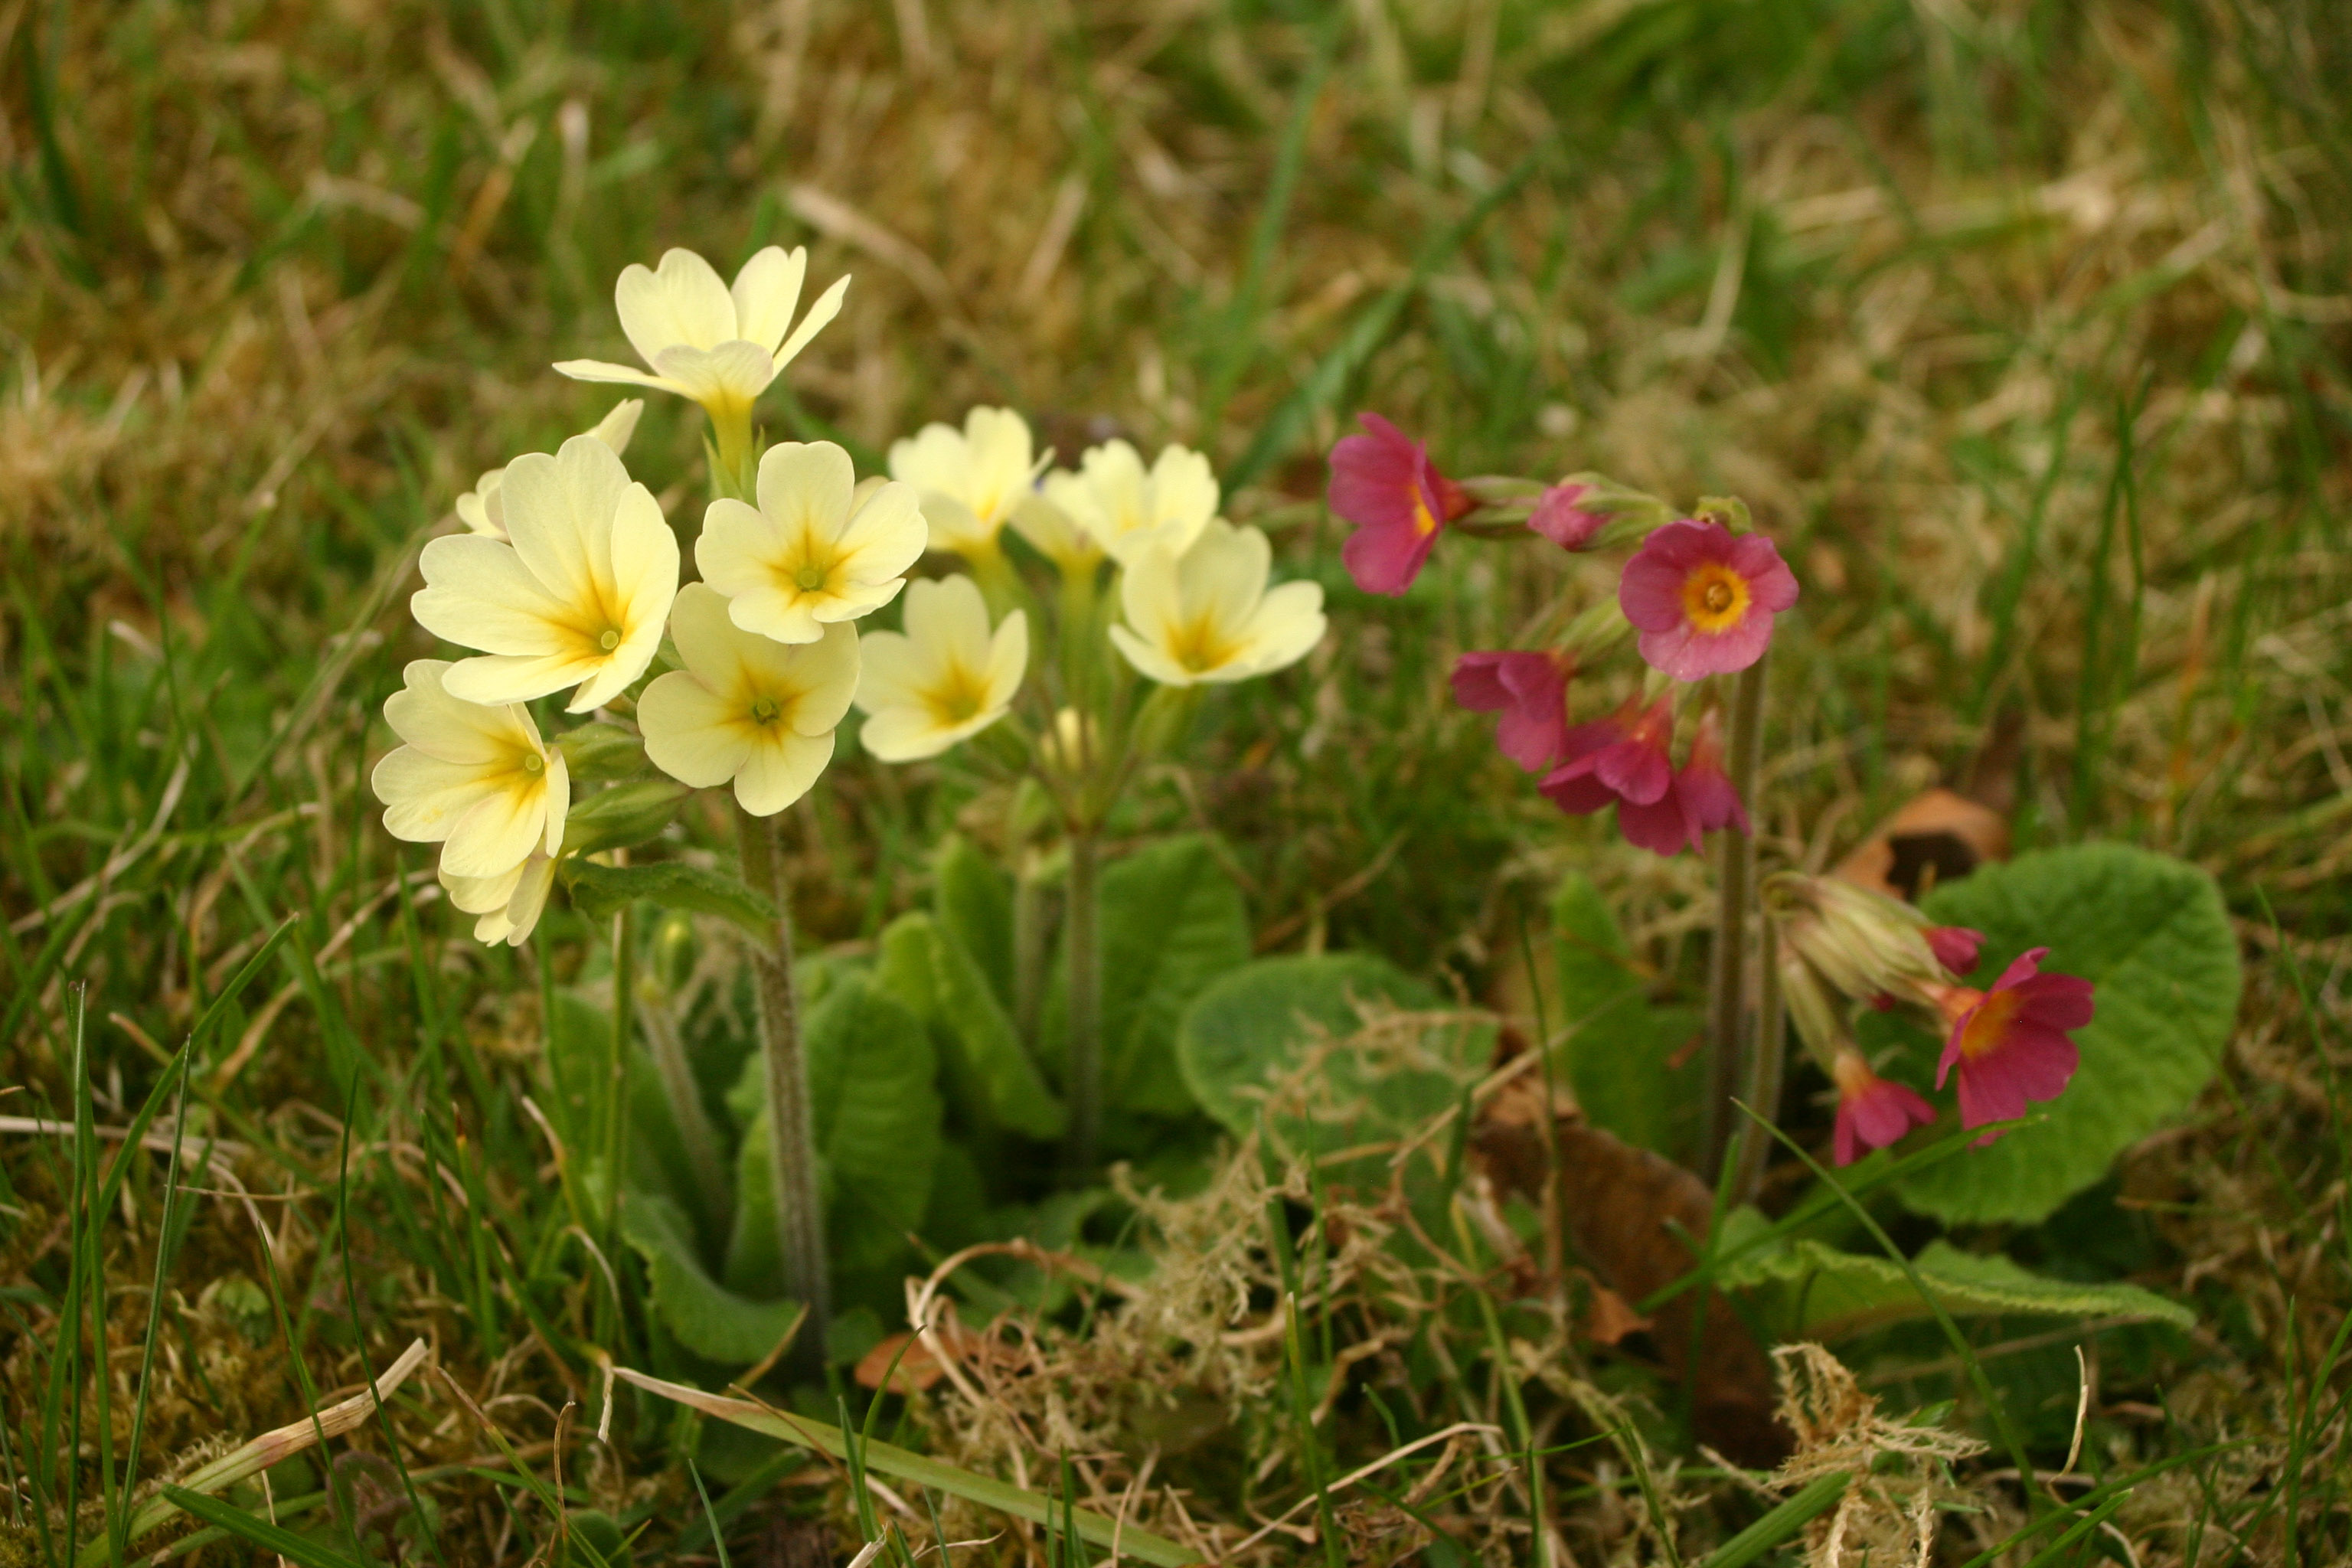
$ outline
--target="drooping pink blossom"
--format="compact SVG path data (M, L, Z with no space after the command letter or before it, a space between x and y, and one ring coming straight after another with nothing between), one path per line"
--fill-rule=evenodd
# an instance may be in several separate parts
M1665 857L1700 847L1705 833L1736 823L1743 832L1749 829L1745 807L1723 770L1722 741L1712 711L1702 719L1684 767L1674 769L1669 752L1673 725L1671 700L1664 698L1645 710L1634 702L1607 721L1571 729L1564 738L1561 764L1544 779L1540 790L1565 812L1589 815L1614 802L1618 809L1618 826L1628 842Z
M1606 720L1572 728L1565 735L1559 765L1547 774L1538 788L1565 812L1580 815L1594 813L1612 803L1649 805L1662 799L1672 786L1673 768L1667 749L1673 734L1672 701L1664 697L1645 709L1636 697Z
M1418 575L1443 527L1473 509L1472 498L1435 468L1423 444L1412 440L1381 416L1365 412L1359 416L1366 434L1344 437L1331 450L1328 505L1333 512L1357 526L1341 549L1343 561L1358 586L1368 593L1401 595Z
M1605 513L1584 510L1580 503L1591 491L1591 486L1570 483L1549 487L1538 500L1527 525L1530 530L1571 552L1586 548L1610 520Z
M1853 1163L1864 1151L1888 1147L1902 1138L1913 1126L1932 1124L1937 1112L1921 1096L1906 1087L1877 1076L1859 1053L1845 1049L1836 1057L1832 1072L1840 1095L1833 1132L1835 1163L1841 1166Z
M1522 769L1532 772L1549 768L1559 760L1567 736L1565 696L1572 664L1561 657L1543 653L1511 651L1478 651L1461 655L1450 678L1457 704L1473 711L1499 711L1496 743Z
M1988 992L1951 986L1938 999L1950 1026L1948 1042L1938 1064L1937 1088L1957 1066L1962 1126L1971 1128L2022 1117L2030 1101L2052 1100L2063 1091L2079 1064L2079 1051L2068 1034L2090 1023L2095 1013L2094 985L2079 977L2038 972L2047 947L2029 950L2013 962ZM1997 1135L1989 1133L1979 1142L1990 1142Z
M1774 615L1795 605L1799 585L1769 539L1760 534L1734 535L1717 522L1681 519L1654 530L1625 568L1619 587L1620 607L1640 633L1638 650L1652 666L1683 681L1743 669L1760 658L1770 637Z
M1966 977L1976 969L1984 938L1983 933L1969 928L1952 926L1930 926L1922 932L1938 963L1956 977Z

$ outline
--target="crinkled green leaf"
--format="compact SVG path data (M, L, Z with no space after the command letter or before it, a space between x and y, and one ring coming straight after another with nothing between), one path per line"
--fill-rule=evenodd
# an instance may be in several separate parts
M1012 1007L1013 956L1012 880L961 835L950 835L940 845L934 867L933 913L940 928L953 933L971 956L1003 1008Z
M1988 937L1975 983L1988 985L2021 950L2048 945L2042 969L2087 978L2096 986L2095 1021L2074 1035L2082 1063L2072 1083L2057 1100L2032 1107L2045 1120L1904 1180L1896 1190L1909 1207L1948 1222L2040 1222L2073 1194L2101 1179L2116 1155L2184 1111L2211 1078L2234 1018L2242 983L2237 946L2219 889L2208 874L2182 861L2132 847L2104 843L2030 854L1937 889L1926 907L1937 921L1978 928Z
M577 858L567 858L561 866L575 908L590 919L607 919L630 902L642 900L664 908L691 910L723 916L759 937L772 933L776 912L770 903L731 877L673 860L616 868Z
M769 1355L801 1315L797 1302L756 1300L728 1289L710 1277L698 1257L689 1223L675 1204L659 1195L632 1192L623 1208L623 1229L627 1240L646 1261L654 1303L679 1343L701 1357L728 1365L749 1365Z
M837 971L824 994L803 1012L803 1029L830 1249L842 1268L873 1268L897 1255L927 1210L941 1140L942 1106L936 1086L937 1064L929 1035L919 1017L860 973ZM723 1279L730 1288L745 1290L774 1286L779 1268L765 1102L765 1061L755 1054L730 1096L730 1106L748 1125L738 1157L736 1218Z
M1182 1017L1176 1049L1186 1082L1201 1106L1235 1135L1258 1126L1265 1089L1295 1069L1317 1035L1343 1038L1362 1027L1361 1004L1415 1010L1434 1007L1439 1000L1427 985L1369 953L1289 955L1255 960L1226 973L1198 994ZM1422 1073L1383 1078L1376 1087L1381 1100L1373 1119L1383 1121L1444 1110L1453 1100L1454 1084L1438 1074ZM1360 1086L1343 1058L1331 1061L1334 1091L1343 1098Z
M1188 835L1156 842L1110 865L1102 874L1100 891L1106 1094L1113 1107L1162 1115L1185 1115L1197 1108L1175 1058L1175 1037L1185 1008L1209 984L1251 959L1251 937L1245 903L1205 835ZM1056 1042L1066 1028L1066 964L1049 1005L1045 1028Z
M1701 1053L1685 1050L1703 1022L1695 1007L1655 1004L1612 912L1590 878L1573 871L1562 880L1551 905L1556 973L1564 1017L1546 1022L1569 1031L1564 1049L1567 1079L1581 1110L1592 1122L1625 1140L1675 1158L1683 1152L1696 1130L1704 1068Z
M1896 1321L1929 1315L1929 1308L1895 1262L1886 1257L1843 1252L1813 1240L1799 1240L1736 1259L1719 1276L1727 1286L1768 1293L1767 1321L1785 1338L1834 1339ZM2034 1274L2003 1256L1970 1254L1937 1239L1914 1258L1912 1267L1951 1315L2040 1315L2081 1318L2137 1318L2188 1327L2194 1314L2179 1303L2133 1285L2059 1280ZM1725 1240L1737 1241L1732 1227L1727 1226Z
M929 1022L948 1050L950 1073L960 1101L990 1122L1044 1141L1059 1137L1066 1125L1067 1113L1024 1046L989 982L961 941L929 916L917 912L899 917L884 933L877 984Z

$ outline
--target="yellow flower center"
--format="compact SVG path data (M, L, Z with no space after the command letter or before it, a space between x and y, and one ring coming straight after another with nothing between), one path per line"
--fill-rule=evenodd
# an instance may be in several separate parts
M1682 594L1685 619L1701 633L1719 633L1739 624L1751 603L1752 594L1746 578L1724 563L1703 563L1685 578Z
M921 693L921 699L933 721L945 729L958 726L979 715L987 705L987 684L984 674L958 661L950 663L937 682Z
M1204 613L1190 622L1171 629L1167 650L1173 660L1185 669L1196 674L1209 673L1232 661L1242 649L1242 642L1226 635L1213 614Z
M841 561L818 540L809 539L803 542L798 554L777 563L776 578L788 593L809 595L829 592L832 579Z
M763 691L757 696L751 705L750 712L753 721L763 726L773 723L780 716L781 707L774 696Z
M618 628L607 627L597 639L597 646L605 652L610 652L616 648L623 639Z
M1417 485L1414 489L1412 524L1417 535L1425 536L1434 531L1439 524Z
M536 751L525 754L522 760L522 769L528 774L536 775L541 773L545 768L544 758Z
M2010 1030L2011 1019L2023 1001L2020 992L2012 990L1988 994L1962 1030L1959 1045L1962 1058L1974 1060L2000 1047Z

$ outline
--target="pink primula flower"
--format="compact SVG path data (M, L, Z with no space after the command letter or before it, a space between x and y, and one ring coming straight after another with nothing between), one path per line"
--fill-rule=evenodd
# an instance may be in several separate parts
M1342 548L1343 561L1358 586L1370 594L1402 595L1417 577L1443 526L1472 510L1472 498L1435 468L1423 444L1410 439L1386 419L1367 412L1359 417L1368 434L1344 437L1331 451L1328 504L1332 511L1357 527Z
M1984 940L1983 933L1969 928L1951 926L1927 927L1923 934L1937 963L1956 977L1965 977L1973 972L1979 962L1980 949Z
M1848 1050L1838 1054L1832 1071L1840 1095L1833 1134L1835 1163L1842 1167L1854 1162L1864 1151L1888 1147L1899 1140L1915 1125L1929 1125L1936 1120L1936 1111L1922 1097L1905 1086L1878 1077L1859 1053Z
M1496 736L1499 748L1521 768L1532 772L1547 768L1558 761L1566 740L1565 693L1572 665L1564 658L1543 653L1509 651L1478 651L1460 655L1451 677L1455 700L1465 710L1501 712Z
M1733 535L1719 523L1682 519L1655 529L1623 570L1619 589L1620 607L1640 634L1639 651L1652 666L1683 681L1743 669L1756 662L1769 641L1774 616L1793 606L1799 596L1798 584L1769 539L1760 534Z
M1578 484L1564 484L1549 487L1542 494L1527 523L1530 530L1570 552L1583 550L1609 521L1607 514L1585 510L1580 504L1592 487Z
M2079 1052L2068 1034L2091 1023L2095 1010L2093 984L2078 977L2038 973L2046 947L2029 950L2013 962L1988 992L1952 986L1938 1000L1951 1027L1936 1081L1939 1089L1956 1065L1959 1073L1958 1094L1962 1126L1971 1128L2021 1117L2030 1101L2053 1100L2065 1089L2079 1064ZM1988 1133L1979 1143L1989 1142L1997 1135Z
M1615 802L1620 829L1629 842L1665 857L1699 846L1705 833L1734 823L1746 832L1749 823L1742 802L1723 770L1722 746L1713 710L1702 719L1685 767L1674 770L1668 752L1674 724L1670 701L1663 698L1645 711L1635 701L1606 721L1572 728L1564 738L1561 764L1545 778L1540 790L1565 812L1588 815Z

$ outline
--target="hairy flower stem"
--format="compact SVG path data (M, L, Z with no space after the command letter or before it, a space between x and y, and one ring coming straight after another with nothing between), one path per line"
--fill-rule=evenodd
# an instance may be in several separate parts
M626 1147L627 1063L635 1026L634 995L635 923L632 911L625 904L613 918L614 1010L607 1064L607 1099L603 1120L603 1173L606 1184L603 1242L607 1257L617 1256L624 1184L622 1167ZM616 1322L622 1305L616 1300L612 1304Z
M1072 1175L1091 1176L1097 1163L1102 1106L1102 1069L1100 1028L1101 959L1097 916L1099 842L1095 824L1079 826L1070 836L1066 920L1066 950L1071 957L1068 984L1067 1092L1070 1116L1066 1159Z
M806 1060L800 1034L790 912L775 819L756 817L737 804L735 809L744 882L777 910L772 942L753 949L762 1057L765 1064L772 1191L786 1296L804 1306L805 1313L787 1362L796 1375L821 1376L829 1321L830 1284Z
M1036 865L1037 851L1024 848L1015 884L1013 908L1014 952L1013 992L1015 1027L1022 1040L1034 1050L1045 986L1050 931L1047 886Z
M1756 1117L1743 1118L1738 1140L1738 1175L1731 1193L1733 1204L1754 1204L1759 1193L1772 1142L1766 1124L1776 1121L1785 1085L1788 1026L1780 984L1778 942L1771 921L1759 921L1758 1027L1748 1085L1748 1102Z
M1708 1023L1703 1175L1711 1183L1721 1173L1735 1119L1731 1101L1741 1089L1751 1013L1748 996L1748 960L1756 902L1753 841L1751 836L1732 826L1723 830L1718 879L1720 905L1713 953ZM1753 821L1761 815L1758 797L1768 652L1740 673L1733 698L1727 762L1728 777Z

